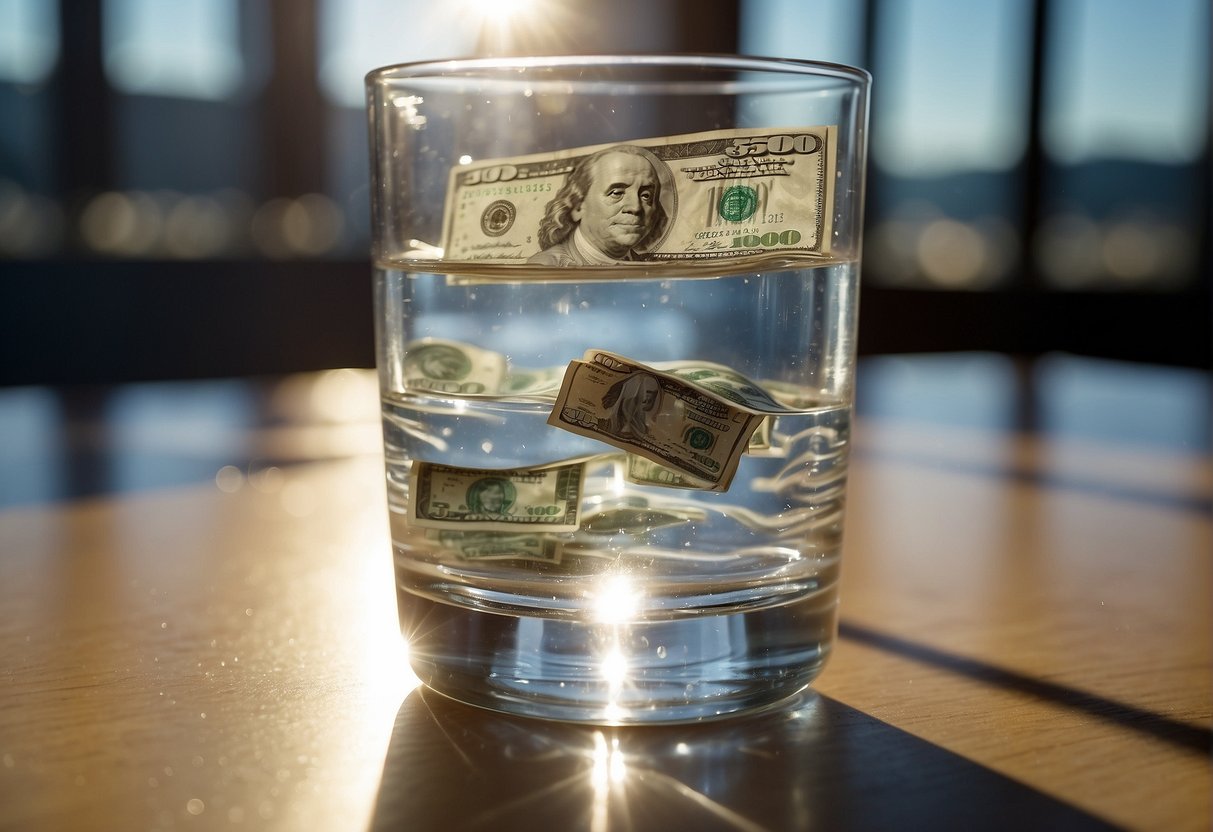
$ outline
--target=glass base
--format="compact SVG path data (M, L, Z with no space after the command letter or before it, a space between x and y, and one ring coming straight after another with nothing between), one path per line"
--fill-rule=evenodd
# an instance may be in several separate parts
M491 612L443 603L403 590L400 594L401 622L414 672L431 689L465 703L523 716L606 725L651 724L704 721L763 709L797 695L819 674L832 647L836 629L836 593L818 592L782 605L646 621L607 623Z

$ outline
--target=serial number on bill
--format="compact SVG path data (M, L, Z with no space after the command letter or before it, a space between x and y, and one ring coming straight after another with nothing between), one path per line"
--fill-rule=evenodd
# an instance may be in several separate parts
M527 193L552 192L552 185L548 183L525 183L527 184L507 185L488 187L473 188L459 192L463 201L492 196L498 196Z

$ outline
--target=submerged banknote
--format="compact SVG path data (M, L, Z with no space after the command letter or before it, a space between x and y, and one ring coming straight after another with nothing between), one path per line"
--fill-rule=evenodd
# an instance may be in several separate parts
M829 126L765 129L730 129L575 148L518 157L474 161L454 167L450 173L444 218L443 259L452 261L555 266L603 266L637 261L708 260L767 253L830 254L837 127Z
M507 358L502 354L463 342L432 338L425 338L406 343L402 365L402 381L405 389L430 391L462 395L494 395L499 392L507 373Z
M438 542L442 548L453 553L462 560L523 560L547 563L559 563L561 554L561 541L545 532L521 532L510 526L507 530L496 531L480 529L472 530L430 528L427 532L427 537Z
M420 527L500 530L534 528L553 532L574 531L578 528L581 496L585 472L584 460L576 460L533 469L517 470L469 469L418 461L413 462L410 474L409 507L409 523Z
M629 453L625 455L623 474L626 480L635 484L673 488L702 489L701 485L695 479L645 457ZM744 453L761 456L769 456L778 455L778 450L772 445L771 424L772 417L763 417L752 434Z
M755 429L765 416L745 409L673 375L605 351L590 350L583 360L570 362L548 424L604 442L678 472L690 486L710 490L726 490Z
M639 455L628 453L626 459L625 478L630 482L640 485L657 486L669 488L702 489L702 485L697 480L671 468Z
M505 354L466 342L428 337L409 342L405 346L402 364L402 382L405 389L413 391L423 390L465 396L555 399L566 367L525 368L511 366Z
M510 367L501 385L499 392L504 395L513 397L554 398L559 389L566 367L560 366L532 369L528 368Z
M514 367L504 354L466 342L433 338L425 338L410 342L404 347L403 380L406 389L425 390L471 396L555 399L567 369L567 365L539 368ZM801 411L806 404L803 400L792 402L787 394L781 394L776 383L759 383L724 365L697 359L657 362L653 367L681 378L755 412L775 414Z
M730 367L712 362L697 360L680 360L655 364L655 367L723 397L747 409L760 413L775 414L801 412L797 407L780 402L762 385Z

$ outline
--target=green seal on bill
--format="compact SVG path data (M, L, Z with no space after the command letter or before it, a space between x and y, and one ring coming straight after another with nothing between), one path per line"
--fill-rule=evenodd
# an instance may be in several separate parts
M748 219L757 211L758 199L756 190L750 186L736 185L725 190L718 204L718 212L720 217L729 222L740 222Z

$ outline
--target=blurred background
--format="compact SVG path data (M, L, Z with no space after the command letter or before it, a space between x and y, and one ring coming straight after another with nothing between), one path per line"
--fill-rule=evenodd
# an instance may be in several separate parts
M863 355L988 351L1025 360L1071 354L1207 370L1210 364L1210 3L1205 0L675 0L441 0L0 0L0 385L95 383L276 373L373 365L364 73L382 64L451 56L625 51L729 52L826 60L863 66L875 76L860 348Z

